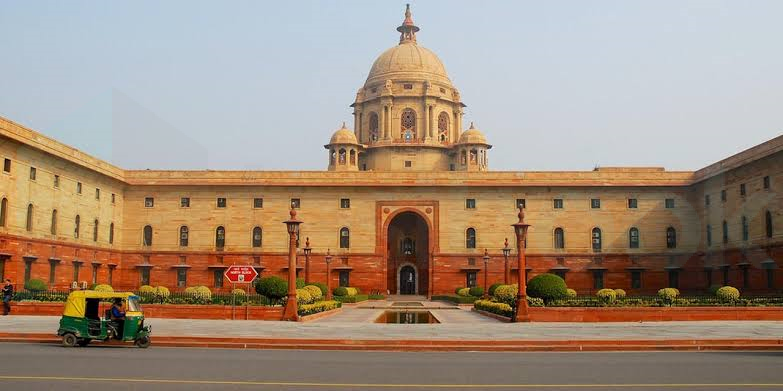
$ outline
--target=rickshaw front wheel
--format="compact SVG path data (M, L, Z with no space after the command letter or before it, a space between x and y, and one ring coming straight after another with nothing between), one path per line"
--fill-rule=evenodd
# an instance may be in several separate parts
M135 340L135 344L140 348L146 348L150 346L151 342L150 337L148 336L142 336Z
M73 347L77 344L78 340L76 336L72 333L67 333L63 335L62 343L64 347Z

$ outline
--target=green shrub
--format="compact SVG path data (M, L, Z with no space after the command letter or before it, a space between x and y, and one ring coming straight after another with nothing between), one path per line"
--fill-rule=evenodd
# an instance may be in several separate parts
M527 295L543 299L545 302L563 298L567 295L567 287L565 281L559 276L549 273L545 273L534 277L528 282L527 289Z
M364 294L356 294L358 295L348 296L334 296L334 300L339 301L343 303L357 303L365 301L369 299L369 296Z
M139 289L139 293L143 295L146 295L153 296L156 294L156 290L153 286L147 285L142 285ZM186 292L187 294L187 289Z
M543 307L545 306L545 302L540 298L536 298L528 296L526 296L529 308L530 307Z
M334 300L330 301L320 301L315 303L298 306L298 313L300 316L304 316L326 311L335 309L341 307L341 303L337 301Z
M669 304L673 303L675 299L679 296L679 292L677 289L673 288L663 288L658 291L658 297L662 299L665 303Z
M348 296L354 296L360 293L360 291L358 288L352 287L346 287L347 292Z
M488 293L490 296L494 296L495 292L496 289L500 286L505 285L501 283L493 283L489 288Z
M288 287L288 283L280 277L274 276L269 276L259 279L255 286L256 292L259 294L270 298L279 300L287 296Z
M318 286L312 285L308 285L301 289L303 289L308 290L315 301L320 300L323 296L321 290Z
M469 296L444 295L443 295L436 295L432 296L432 301L446 301L451 302L457 304L473 304L477 299L477 297Z
M712 285L708 288L708 292L712 295L716 295L718 290L722 287L719 285Z
M477 286L469 289L469 294L470 296L479 297L483 296L484 292L484 289L481 287Z
M302 288L296 290L297 300L297 304L301 305L304 304L309 304L314 302L314 300L309 290Z
M167 287L163 286L157 286L155 289L155 296L159 298L162 301L168 299L170 296L170 291Z
M467 296L471 296L470 293L470 288L462 288L456 293L460 296L467 297Z
M383 300L386 298L385 295L381 294L369 294L368 297L369 300Z
M112 292L114 291L112 287L110 285L106 284L98 284L93 287L93 290L103 292Z
M495 297L498 302L502 302L511 305L514 303L518 292L518 285L514 284L515 285L502 285L496 288L495 293Z
M600 289L596 294L600 301L607 304L613 303L617 299L617 295L614 289Z
M208 287L204 286L196 286L195 289L194 295L198 298L205 301L211 301L212 293L210 289Z
M242 289L236 288L231 291L231 294L235 296L246 296L246 292Z
M573 299L577 297L577 293L574 289L568 288L566 291L566 298L571 299Z
M47 284L43 280L34 278L27 281L24 285L25 290L35 292L46 291L48 288Z
M296 278L296 287L297 289L301 289L305 287L306 284L304 278Z
M347 287L338 287L334 288L332 293L333 293L334 296L348 296L348 291Z
M317 286L321 291L321 296L324 297L327 295L328 291L327 287L325 283L317 282L311 282L310 285L315 286Z
M721 301L726 302L734 302L740 299L740 294L739 290L733 287L729 286L723 286L716 291L716 295Z
M454 293L458 295L459 295L459 291L465 288L463 287L457 287L456 289L455 287Z
M495 302L487 300L476 300L474 303L474 309L488 312L507 317L511 317L513 312L513 308L509 305L505 303L499 302Z
M617 299L620 300L625 299L627 295L625 290L621 289L617 288L619 289L614 289L614 291L616 294Z

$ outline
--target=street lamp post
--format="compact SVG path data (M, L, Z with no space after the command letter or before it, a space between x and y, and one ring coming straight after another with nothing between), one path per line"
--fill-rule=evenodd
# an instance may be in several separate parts
M527 231L530 226L524 222L524 210L520 206L518 215L519 221L513 225L517 241L517 245L518 255L517 259L518 263L518 291L516 301L516 306L514 316L512 322L528 322L530 321L526 296L526 281L525 276L526 268L525 251L524 244Z
M510 282L510 274L509 261L509 257L511 250L509 247L508 238L505 238L504 249L503 247L504 263L504 284L508 285Z
M290 218L283 222L286 224L289 237L289 265L288 288L287 300L283 315L283 320L297 321L298 317L296 286L296 251L299 229L299 225L303 222L296 218L296 210L292 208L290 211Z
M305 257L305 282L306 284L310 284L311 280L310 279L310 260L309 260L312 249L310 246L309 236L308 238L307 236L305 246L303 250Z
M330 251L331 250L327 249L327 253L325 257L326 267L327 272L326 273L326 285L327 287L326 300L332 300L331 280L330 275L331 274L330 265L332 258L331 254L330 256Z
M486 249L485 249L483 258L484 264L484 289L482 297L483 299L487 299L489 298L488 289L488 265L491 258L488 254L488 250Z

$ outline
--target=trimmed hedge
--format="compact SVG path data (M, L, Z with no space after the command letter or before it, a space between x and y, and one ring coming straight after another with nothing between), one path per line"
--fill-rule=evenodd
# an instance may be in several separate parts
M577 293L574 289L568 288L566 291L566 298L571 299L575 298L577 297Z
M34 278L29 280L24 284L24 286L25 290L33 292L37 292L46 291L48 288L47 284L43 280Z
M106 284L96 284L92 289L96 291L105 292L114 292L113 288L110 285Z
M439 300L451 302L457 304L472 304L479 299L478 297L468 296L443 295L442 295L435 295L431 297L433 301Z
M310 315L339 308L341 307L341 302L333 300L331 301L321 301L310 304L305 304L298 307L298 315L303 316Z
M339 301L343 303L356 303L368 300L369 299L369 295L363 294L356 294L358 295L348 296L333 296L334 300Z
M297 304L301 305L306 304L310 304L316 301L316 300L308 289L301 288L296 290L297 298Z
M617 299L621 300L626 298L627 295L625 290L621 289L617 288L619 289L614 289Z
M502 285L496 288L494 297L500 302L502 302L511 305L515 302L518 291L518 284L512 285Z
M237 296L245 296L246 294L246 292L242 289L238 288L231 290L231 294Z
M505 284L499 283L493 283L489 288L488 293L490 296L494 296L495 292L496 289Z
M483 296L484 292L484 291L483 287L477 286L469 289L469 294L470 296L479 297Z
M259 279L255 285L256 292L259 294L270 298L279 300L287 296L288 286L288 282L279 277L275 276L267 276Z
M470 293L470 288L461 288L457 293L458 296L462 296L465 297L471 296Z
M314 285L308 285L301 289L307 290L309 291L314 300L315 301L319 300L323 297L322 292L320 288Z
M359 294L359 289L352 287L338 287L333 289L333 292L332 292L334 296L354 296L358 294Z
M156 294L156 290L153 286L147 285L142 285L139 289L139 293L143 295L154 295ZM189 293L188 289L187 288L184 292Z
M674 288L661 288L657 293L658 297L664 301L665 303L670 304L679 296L679 290L678 290Z
M324 297L327 295L328 291L327 287L325 283L317 282L311 282L309 285L318 287L321 291L321 296Z
M369 294L368 297L369 300L383 300L386 298L385 295L381 294L377 293L379 294Z
M596 298L597 296L599 300L604 303L610 304L616 301L617 297L617 293L612 289L600 289L596 294Z
M554 274L548 273L544 273L534 277L527 283L527 295L529 296L543 299L545 302L566 297L567 293L567 287L565 281L560 277Z
M716 295L721 301L728 302L734 302L740 299L740 291L734 287L728 286L723 286L716 291Z
M495 302L487 300L476 300L473 307L477 310L480 310L488 312L507 317L511 317L513 313L513 309L510 305L503 303L499 302Z

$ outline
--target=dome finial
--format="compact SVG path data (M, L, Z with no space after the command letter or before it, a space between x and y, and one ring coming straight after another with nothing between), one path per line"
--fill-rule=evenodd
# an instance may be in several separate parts
M342 123L342 128L340 129L347 129L346 124L346 123L344 120Z
M410 9L410 4L406 4L405 18L401 26L399 26L396 30L401 33L400 40L400 44L407 43L416 43L416 38L415 33L419 31L419 27L415 26L412 19L412 15Z
M475 129L473 121L471 121L469 129Z

